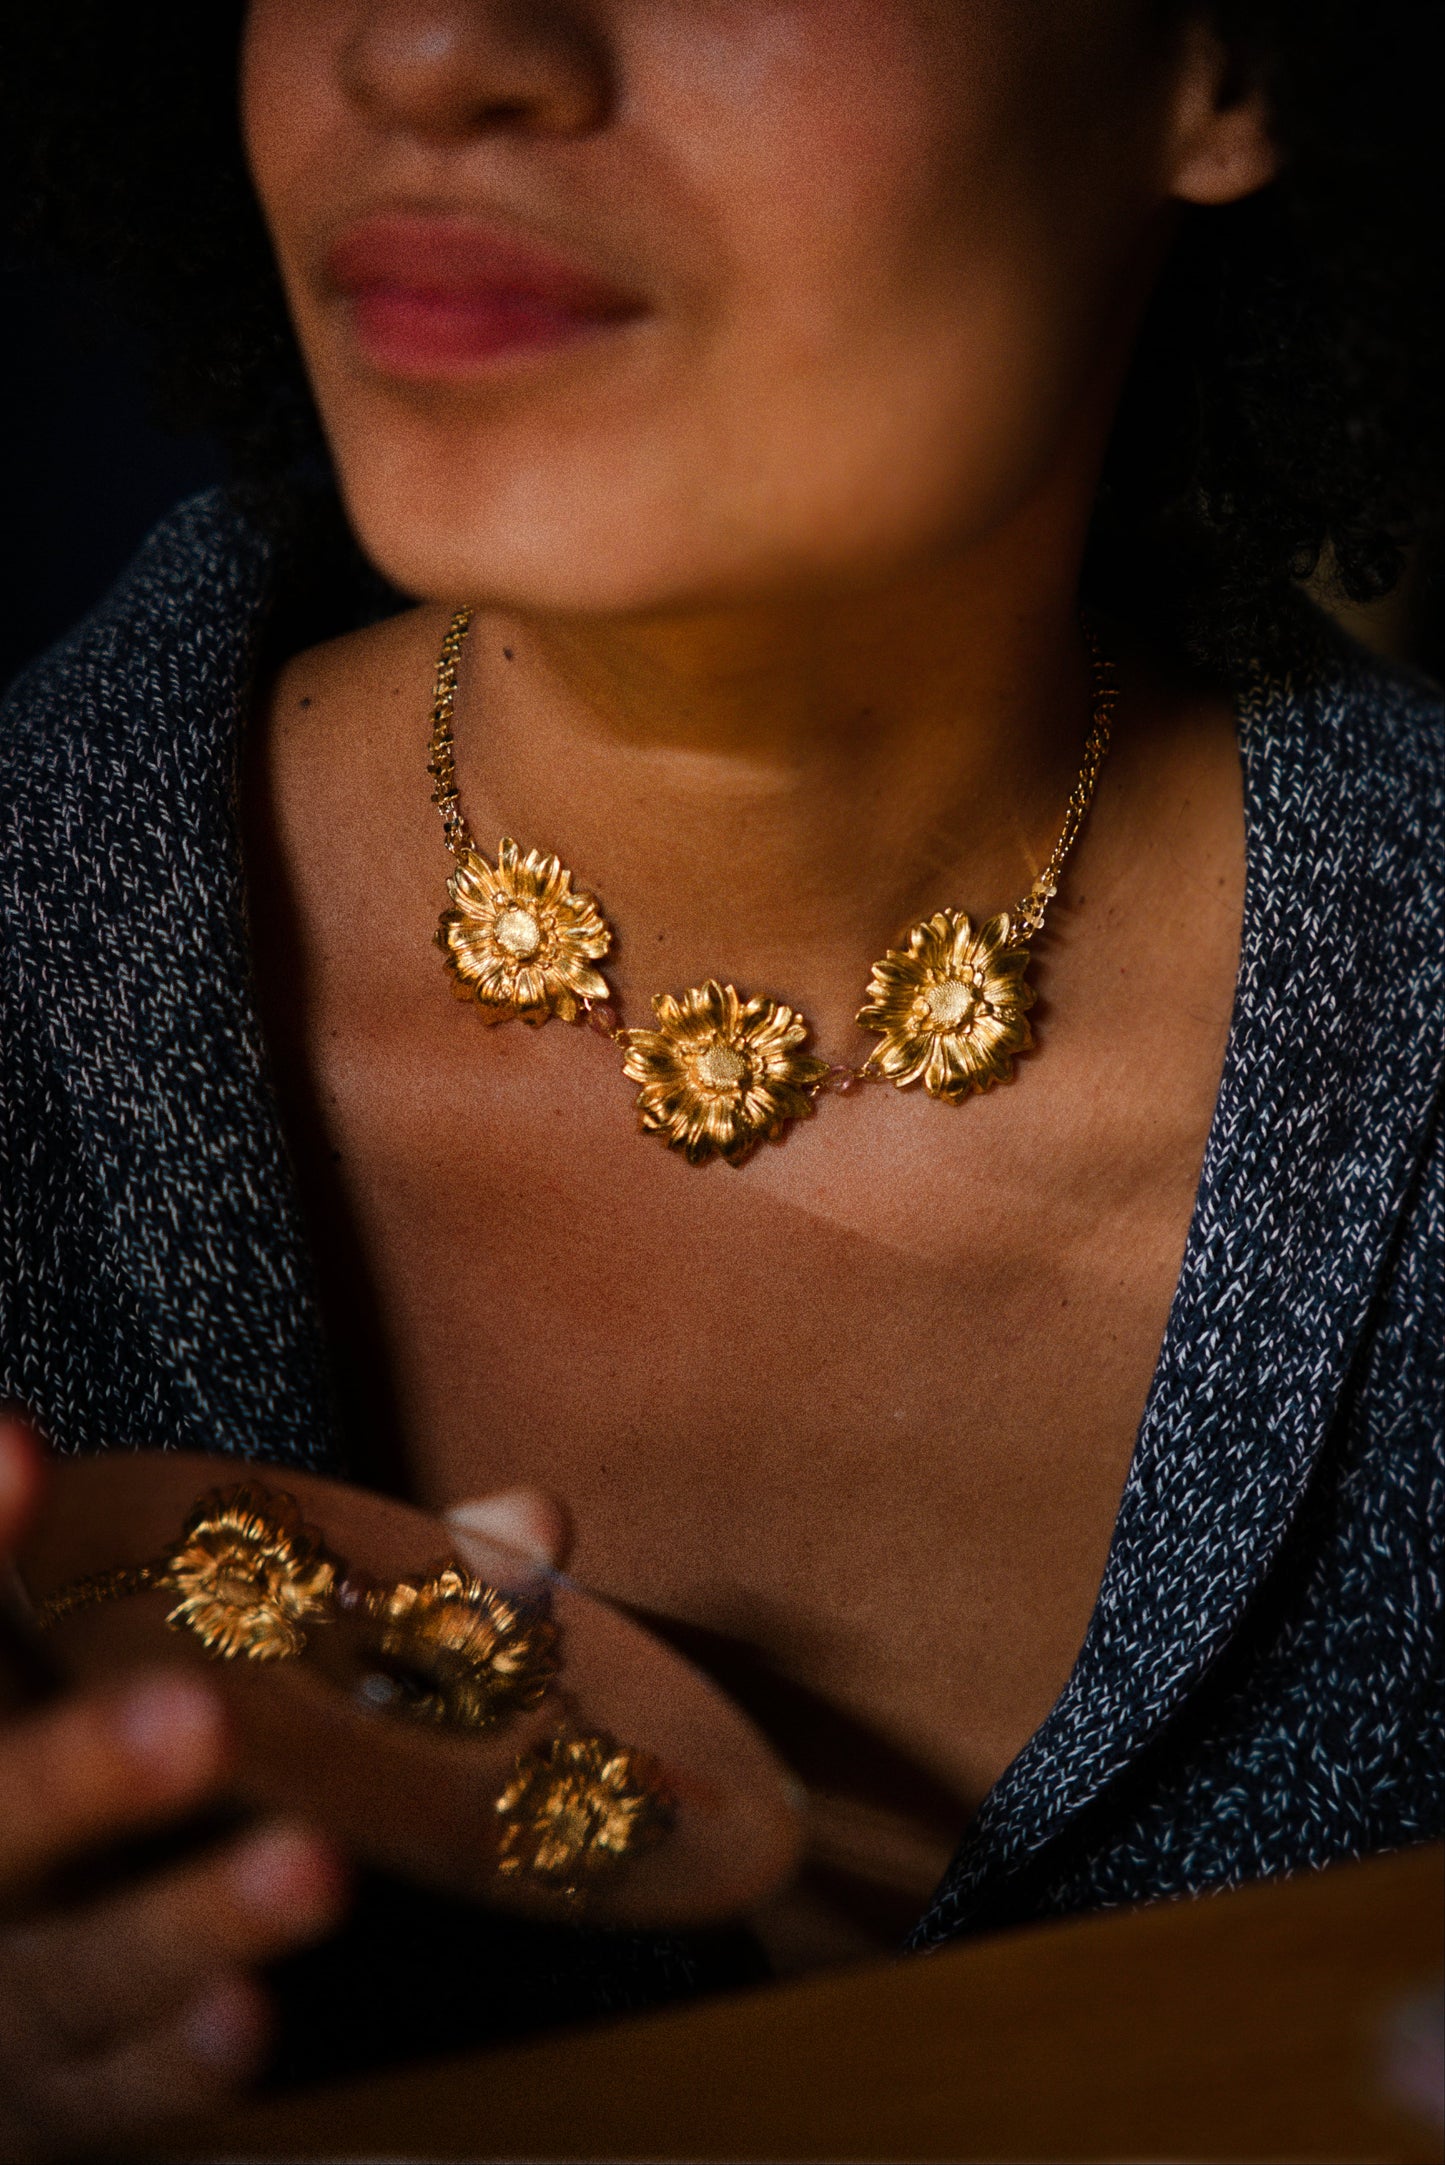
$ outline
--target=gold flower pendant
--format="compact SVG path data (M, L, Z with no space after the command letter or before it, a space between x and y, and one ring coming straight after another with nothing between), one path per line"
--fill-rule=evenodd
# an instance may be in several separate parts
M921 1080L930 1096L953 1104L1012 1076L1014 1056L1032 1044L1026 1012L1036 997L1024 978L1031 957L1009 913L992 917L976 932L968 915L947 909L912 930L906 950L892 950L873 967L865 1003L856 1018L862 1028L882 1034L883 1042L871 1056L870 1067L901 1090Z
M192 1633L215 1659L269 1661L293 1658L305 1648L308 1625L327 1619L336 1576L336 1562L326 1553L315 1530L304 1524L293 1501L251 1485L206 1495L189 1515L179 1545L151 1572L151 1584L181 1596L165 1620L172 1629Z
M606 1001L607 981L590 965L607 954L613 935L591 896L572 890L570 873L557 858L531 851L523 858L514 840L503 838L496 868L474 847L461 850L447 888L454 906L442 914L437 934L458 998L475 1000L485 1023L517 1018L536 1026L554 1015L573 1023L587 1001Z
M700 1164L717 1154L736 1167L764 1140L777 1140L791 1122L812 1114L812 1094L828 1073L828 1063L799 1051L808 1034L806 1023L791 1009L760 997L744 1002L734 987L711 980L678 996L664 994L653 997L657 1027L619 1032L625 1075L642 1086L637 1101L639 1125L682 1152L690 1164Z
M609 1735L563 1732L544 1745L521 1755L494 1807L501 1824L496 1867L501 1878L525 1878L575 1902L583 1898L590 1884L610 1877L627 1860L654 1847L674 1824L675 1807L659 1768L647 1755L621 1747Z
M403 1577L375 1606L380 1657L400 1669L410 1687L405 1710L414 1718L446 1726L480 1730L490 1728L512 1710L537 1707L558 1673L558 1632L542 1603L526 1603L508 1596L457 1565L444 1565L426 1577Z

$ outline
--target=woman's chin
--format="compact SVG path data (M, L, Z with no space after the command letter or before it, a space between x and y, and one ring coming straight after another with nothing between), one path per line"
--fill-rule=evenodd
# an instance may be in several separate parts
M459 492L455 474L426 477L347 473L343 467L342 490L350 522L368 558L396 589L420 601L495 607L526 615L627 618L722 608L793 593L806 571L709 533L701 520L659 519L642 504L615 500L604 510L590 492L479 486L476 492ZM531 495L525 510L517 498Z
M911 575L935 575L940 561L968 555L971 526L947 529L941 520L922 527L889 518L879 489L877 530L862 529L839 514L780 521L767 531L751 517L745 493L663 497L618 482L612 470L590 476L583 461L549 462L548 470L477 458L468 467L448 456L381 460L374 444L363 458L341 456L337 461L346 513L365 555L395 588L419 601L494 607L529 616L635 619L848 604Z

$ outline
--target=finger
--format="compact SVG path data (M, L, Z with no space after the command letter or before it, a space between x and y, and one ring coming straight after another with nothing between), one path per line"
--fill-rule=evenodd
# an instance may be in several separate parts
M96 2050L105 2041L155 2026L220 1971L247 1970L322 1935L339 1920L347 1893L344 1867L323 1842L301 1826L273 1825L90 1908L0 1935L0 1995L24 2010L37 2047Z
M55 1681L53 1668L35 1633L31 1606L15 1568L12 1552L34 1513L43 1483L43 1460L39 1441L22 1411L0 1402L0 1716L10 1716L25 1707L51 1698Z
M214 2111L261 2068L271 2035L271 2020L264 1994L246 1979L225 1977L209 1985L190 2005L154 2031L100 2055L44 2066L20 2086L17 2116L38 2149L93 2148L101 2131L108 2142Z
M227 1757L225 1724L220 1704L198 1679L159 1671L123 1690L74 1698L0 1729L0 1893L13 1893L77 1850L106 1837L156 1824L197 1800L216 1784Z
M572 1545L571 1520L562 1502L545 1491L531 1488L518 1488L462 1501L444 1514L449 1525L464 1540L468 1534L520 1554L552 1569L561 1568Z
M0 1553L7 1553L13 1547L30 1516L42 1483L43 1469L42 1454L32 1426L18 1408L0 1404Z

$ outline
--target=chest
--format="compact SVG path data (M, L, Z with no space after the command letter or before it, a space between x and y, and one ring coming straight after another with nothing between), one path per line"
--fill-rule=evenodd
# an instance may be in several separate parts
M1066 1679L1091 1609L1176 1279L1217 1079L1229 998L1223 984L1190 1006L1093 970L1053 996L1038 1050L1010 1085L956 1108L878 1087L835 1100L742 1168L693 1168L638 1133L614 1048L581 1028L484 1027L450 993L419 926L416 970L359 981L355 963L320 940L304 1031L283 1063L293 1104L312 1108L311 1204L338 1361L392 1432L419 1498L436 1505L523 1483L556 1492L577 1528L572 1567L589 1586L705 1639L715 1666L742 1661L788 1698L794 1741L852 1772L871 1758L927 1788L952 1832L1038 1724Z
M269 1032L347 1407L417 1499L436 1507L520 1484L553 1492L576 1529L570 1568L587 1586L643 1614L706 1665L769 1727L816 1797L826 1908L802 1923L803 1960L826 1954L839 1916L889 1940L917 1915L971 1812L1057 1699L1086 1631L1179 1270L1228 1034L1238 936L1237 770L1221 762L1220 814L1197 832L1185 801L1157 861L1111 898L1075 899L1037 962L1036 1048L1011 1082L955 1107L879 1085L833 1099L741 1167L692 1167L639 1132L616 1049L583 1027L484 1025L452 992L431 937L442 888L429 826L415 854L378 851L339 907L335 860L306 842L317 792L281 769L273 785L290 842L275 891L256 881L257 960Z

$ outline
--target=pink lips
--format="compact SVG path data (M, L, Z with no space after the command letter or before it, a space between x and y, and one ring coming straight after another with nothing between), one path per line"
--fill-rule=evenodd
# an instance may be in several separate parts
M369 362L388 373L416 378L465 376L510 358L570 345L641 314L637 301L560 257L486 227L458 220L395 215L364 221L346 230L329 251L326 266L332 286L349 300L356 336Z

